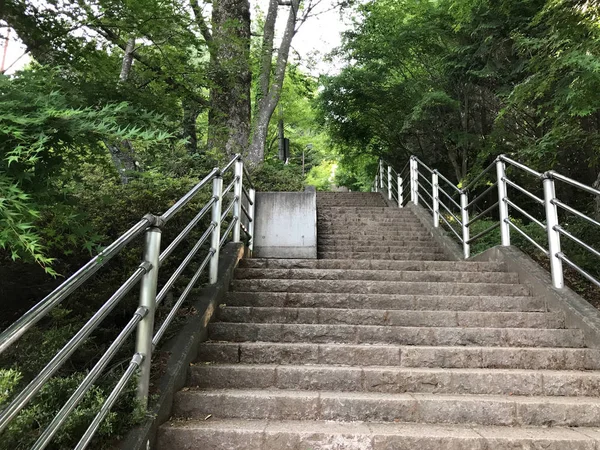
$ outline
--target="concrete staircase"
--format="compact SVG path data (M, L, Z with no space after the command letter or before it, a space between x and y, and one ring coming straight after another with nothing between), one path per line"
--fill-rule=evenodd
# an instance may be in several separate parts
M585 348L582 331L565 327L563 315L547 311L543 299L531 297L526 286L519 284L518 277L494 263L449 262L409 209L388 208L380 194L328 193L318 195L319 260L270 260L250 259L242 261L225 304L219 310L219 321L209 325L210 341L202 345L197 362L189 369L188 386L176 395L172 420L160 427L158 449L288 449L441 450L544 449L559 450L600 449L599 352Z

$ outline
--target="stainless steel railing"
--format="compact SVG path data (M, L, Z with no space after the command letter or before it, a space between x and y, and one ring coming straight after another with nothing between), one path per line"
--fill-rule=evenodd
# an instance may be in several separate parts
M148 214L91 260L0 334L0 354L5 350L103 267L124 248L138 237L145 235L143 259L139 266L129 277L37 375L0 413L0 434L117 305L135 286L140 285L139 306L127 324L90 371L49 425L42 433L32 448L38 450L45 448L130 335L137 331L134 353L126 369L77 445L78 450L86 448L104 419L132 377L138 372L137 396L142 405L147 405L152 353L204 271L209 265L209 283L215 283L218 278L218 262L220 250L230 237L233 242L240 242L242 230L247 236L249 252L253 249L255 191L241 156L237 154L223 169L215 168L161 216ZM212 197L166 248L161 253L161 229L208 185L212 185ZM209 239L211 248L155 333L155 310ZM211 223L159 291L158 275L161 265L211 211ZM223 190L223 178L233 168L232 182ZM229 196L232 201L223 209L223 201ZM229 219L229 226L221 233L222 226Z
M583 220L600 230L600 221L559 200L556 193L556 183L562 183L598 198L600 191L554 171L541 173L502 154L484 169L464 187L460 188L436 170L430 168L413 155L403 170L399 173L381 159L373 186L373 191L384 191L390 200L396 200L400 208L406 204L403 194L405 187L410 190L410 201L416 205L421 203L432 212L434 226L439 227L442 221L462 245L465 259L470 257L470 245L500 227L501 246L511 246L511 229L549 258L553 287L564 288L563 262L599 287L600 280L567 257L561 248L561 238L568 239L593 256L600 258L600 252L591 245L565 228L566 223L572 216ZM519 227L514 217L515 213L536 225L545 232L545 242L540 242ZM478 221L492 218L496 221L491 226L471 237L471 227ZM516 203L523 198L542 209L543 218L539 219L522 204ZM486 188L476 196L469 200L469 192L482 183ZM519 178L523 178L529 185L537 185L537 189L525 188L518 183ZM396 174L395 183L392 174ZM481 205L485 199L487 204Z

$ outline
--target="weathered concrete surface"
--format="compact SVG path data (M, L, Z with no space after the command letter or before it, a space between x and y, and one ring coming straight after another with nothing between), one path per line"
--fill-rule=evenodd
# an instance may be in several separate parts
M433 219L430 212L423 208L423 207L409 202L406 206L406 208L413 212L418 218L424 229L432 236L435 241L442 249L447 258L451 260L463 260L463 252L461 247L457 244L455 240L450 237L449 232L444 231L441 227L435 228L433 225Z
M385 366L408 367L514 369L549 370L600 370L600 350L584 348L560 348L453 346L405 346L388 344L360 345L331 343L327 344L244 342L240 343L226 342L209 342L200 347L198 360L202 363L277 364L317 364L355 366Z
M479 426L371 423L367 425L359 422L337 423L314 421L283 421L279 422L262 420L250 421L230 419L203 421L184 421L174 422L161 431L161 440L167 446L187 450L222 450L245 449L278 450L286 449L294 450L461 450L597 450L598 435L589 430L561 428L553 429L491 427Z
M189 316L185 324L174 337L158 350L168 354L167 366L164 374L158 381L157 391L158 397L151 406L149 413L150 417L141 425L132 430L118 446L123 450L143 450L161 448L155 446L157 428L170 417L173 403L174 394L185 385L186 378L189 365L196 357L200 343L207 339L207 325L212 318L218 306L224 299L238 262L242 256L244 249L242 243L228 243L221 251L219 270L220 275L219 280L216 284L206 286L191 303L197 314Z
M585 348L583 330L564 326L572 323L560 309L548 311L549 302L524 283L522 273L504 260L482 261L461 261L461 251L447 236L445 243L419 208L389 208L381 194L318 194L319 257L337 259L257 259L242 261L217 318L209 327L210 341L200 346L196 361L189 367L187 388L177 393L174 412L187 420L174 419L161 427L159 443L166 449L292 450L435 450L600 450L600 349Z
M518 274L521 283L529 286L532 294L544 299L549 310L560 311L565 314L567 327L581 329L585 335L585 341L587 346L600 349L600 312L583 298L567 287L558 290L552 286L550 274L516 247L505 247L499 246L488 250L472 258L475 261L487 261L503 263L510 271Z
M256 192L254 256L270 258L317 258L316 193L308 191L299 193L279 192Z

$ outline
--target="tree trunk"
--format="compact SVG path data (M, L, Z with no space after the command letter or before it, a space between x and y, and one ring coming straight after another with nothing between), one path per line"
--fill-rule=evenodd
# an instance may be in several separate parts
M197 129L196 122L201 109L200 105L192 99L183 97L182 102L183 115L182 124L182 134L184 139L186 139L186 149L190 155L196 154L198 152L197 137Z
M600 196L595 196L594 211L596 220L600 220ZM592 186L596 189L600 190L600 173L598 173L596 181L594 182Z
M111 158L120 178L122 184L127 184L129 181L129 173L138 170L138 166L135 159L133 149L130 143L127 141L120 143L112 143L107 141L103 141L109 151Z
M251 85L250 56L250 8L248 0L213 0L212 23L210 77L211 81L208 142L208 150L216 150L230 156L236 153L243 153L247 148L249 139L251 106L250 95Z
M126 48L124 52L121 71L119 78L119 82L123 83L127 81L129 77L129 75L133 62L134 55L133 55L135 48L135 37L131 37L127 42Z
M248 157L250 164L255 166L263 163L268 127L269 123L275 109L279 101L284 78L292 40L296 32L296 24L298 11L300 0L291 0L290 5L290 9L283 38L279 48L275 69L274 80L270 83L263 80L269 80L272 68L270 60L268 64L267 63L268 46L272 46L272 40L268 43L263 42L262 63L260 70L259 83L261 91L267 86L267 92L258 93L262 95L257 102L257 110L253 124L252 137ZM270 1L270 10L272 5L277 2Z

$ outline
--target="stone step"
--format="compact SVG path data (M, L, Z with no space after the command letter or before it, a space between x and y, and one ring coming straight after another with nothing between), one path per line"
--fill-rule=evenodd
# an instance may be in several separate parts
M440 249L438 245L431 241L415 241L417 242L408 241L400 243L393 243L392 245L370 244L367 242L355 242L349 243L345 241L341 243L325 244L319 241L317 247L319 252L341 251L352 252L362 252L399 253L405 251L415 251L420 250L424 252L434 251Z
M406 242L408 241L413 242L417 241L434 242L432 236L426 233L418 233L420 234L404 235L397 235L390 238L390 237L379 235L359 235L337 234L324 234L318 235L318 240L319 244L336 243L362 242L366 243L394 245L399 242Z
M528 296L466 296L432 295L380 294L334 293L317 293L261 292L240 292L228 292L225 301L226 305L233 306L278 307L291 307L314 308L321 307L351 309L415 310L424 311L442 310L447 311L497 311L546 312L545 302L541 298Z
M242 268L281 269L340 269L363 270L390 270L413 271L457 271L480 272L495 272L504 270L504 265L500 263L490 262L452 261L421 261L359 260L355 261L347 260L290 259L264 259L255 258L251 259L242 259L239 263L238 267Z
M358 280L420 282L456 282L469 283L473 282L482 283L518 284L519 278L517 273L499 272L442 271L429 272L425 271L374 270L330 269L282 269L238 268L235 273L235 279L267 279L312 280Z
M317 216L317 226L334 225L345 225L343 224L356 225L367 224L376 226L393 224L397 226L405 226L407 225L422 226L422 224L418 218L407 218L385 217L366 217L331 217Z
M439 251L437 252L431 252L427 253L419 252L387 253L352 252L318 252L316 256L320 259L352 259L356 260L360 259L373 260L415 261L443 261L449 258Z
M232 281L231 287L232 291L258 292L337 293L372 294L416 294L447 295L451 296L460 295L471 296L488 295L513 296L525 296L530 293L525 285L515 284L440 282L412 282L390 281L352 280L300 280L280 279L272 280L268 279L248 280L241 280L237 279Z
M335 212L317 213L317 220L319 224L339 224L348 223L356 225L368 223L379 224L409 224L422 225L422 223L418 217L413 215L400 214L362 214L358 213L354 214L339 214Z
M574 329L495 328L483 328L433 327L429 328L389 326L298 324L236 323L217 322L209 324L209 336L212 341L253 342L300 342L323 343L376 344L450 346L529 347L584 347L583 331Z
M368 393L322 391L318 392L266 390L215 390L211 391L189 390L178 392L175 396L173 410L174 416L205 419L209 415L214 418L266 419L275 420L314 420L423 423L436 424L448 423L499 426L541 426L600 427L600 399L587 397L536 397L469 395Z
M395 231L399 232L406 231L424 231L425 229L422 224L412 223L407 224L387 223L380 223L380 224L371 222L363 224L363 225L355 223L345 223L341 222L337 223L318 224L317 228L319 233L322 232L332 232L343 231L346 233L369 232L378 232L382 234L391 231Z
M529 396L596 397L600 392L600 372L570 371L551 371L508 369L468 369L388 367L368 366L364 367L315 365L258 365L230 364L208 365L197 364L189 368L188 386L204 389L269 389L323 391L401 393L417 393L475 395Z
M355 230L351 231L347 230L339 230L329 231L319 230L318 235L319 238L324 237L332 237L334 238L350 236L350 239L358 239L362 237L365 239L373 239L374 237L383 240L410 239L417 237L425 237L432 238L431 234L423 228L411 231L405 230L386 230L384 234L381 230Z
M388 310L322 308L287 308L265 307L244 307L222 306L219 311L219 320L223 322L247 323L293 323L316 324L334 324L418 327L481 327L504 328L564 328L564 315L560 313L516 312L486 312L440 311Z
M539 370L600 370L600 350L584 348L485 347L469 346L419 346L373 345L243 342L239 343L221 342L206 342L199 347L197 360L201 362L237 364L288 364L292 365L313 364L359 366L371 365L401 367L518 369Z
M321 209L325 212L336 212L341 214L348 213L369 213L373 214L386 213L394 213L410 215L414 216L414 212L409 208L399 208L395 206L393 207L384 206L384 207L379 206L357 207L345 207L331 206L329 207L324 207Z
M600 437L597 430L584 428L544 428L520 427L516 428L460 425L437 425L394 423L334 423L326 421L283 421L219 419L183 421L172 421L162 426L158 432L157 448L166 449L246 450L250 449L271 450L293 449L298 450L416 450L533 450L537 449L552 450L594 450L600 442Z
M322 207L358 207L356 208L365 207L388 207L387 203L382 197L362 198L358 197L352 198L341 198L337 198L321 199L317 198L317 208Z
M387 211L375 213L365 212L357 212L343 213L339 211L326 211L322 210L317 213L317 220L322 221L332 220L335 221L353 221L357 220L362 221L408 221L420 223L420 219L413 214L407 214L399 213L395 210L392 209Z

